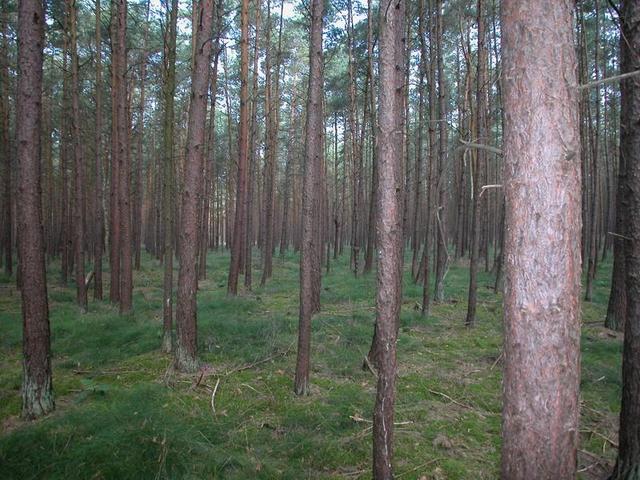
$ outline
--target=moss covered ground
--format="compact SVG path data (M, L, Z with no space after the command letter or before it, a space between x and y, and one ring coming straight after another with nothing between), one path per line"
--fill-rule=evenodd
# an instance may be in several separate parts
M273 279L264 287L236 298L226 298L227 254L209 254L207 280L201 282L198 298L199 346L201 358L209 367L204 375L179 375L171 370L171 356L160 353L162 269L153 258L144 257L142 269L134 274L134 315L121 317L109 302L90 302L90 313L82 315L74 304L73 284L62 288L56 263L48 266L56 413L30 424L20 420L21 342L20 297L10 278L0 278L0 479L243 479L370 478L371 450L371 418L376 382L371 372L362 369L362 359L369 346L373 328L375 275L356 278L348 271L348 255L332 263L330 273L323 275L322 312L313 319L311 396L298 399L292 392L298 305L298 268L296 255L275 259ZM464 328L468 271L464 265L453 265L446 276L446 303L434 305L429 318L420 317L421 289L406 276L398 347L399 363L396 420L396 474L399 479L497 479L500 448L502 299L486 286L494 282L488 273L481 273L477 327ZM601 265L595 287L594 301L583 305L580 478L602 478L614 459L620 394L621 336L602 328L609 290L610 264Z

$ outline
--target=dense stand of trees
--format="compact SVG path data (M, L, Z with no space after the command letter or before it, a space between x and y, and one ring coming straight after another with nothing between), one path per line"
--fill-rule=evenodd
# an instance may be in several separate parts
M468 262L470 273L466 326L475 326L481 271L493 273L495 291L505 293L505 405L503 469L504 478L574 478L577 435L580 274L585 274L585 300L592 300L594 279L601 263L613 253L613 276L606 326L625 332L620 454L614 478L629 478L638 468L638 256L638 161L640 13L639 0L558 2L427 0L312 1L304 5L275 0L201 0L187 6L175 0L157 5L147 0L37 2L33 0L0 1L0 85L1 259L6 276L15 275L23 296L24 336L23 415L32 419L53 410L46 282L74 283L79 313L90 310L106 288L122 314L133 314L134 270L140 268L142 247L163 266L163 351L174 353L177 370L197 371L197 281L207 276L206 252L230 250L227 292L231 297L252 291L254 269L260 269L260 285L267 285L278 266L273 254L300 253L300 326L294 389L299 396L310 393L312 315L320 310L321 270L345 254L354 276L377 271L376 317L371 348L364 362L379 376L373 428L375 478L391 478L396 343L405 258L411 281L423 285L421 312L428 316L430 304L447 300L447 269L452 262ZM60 277L45 274L51 262L60 262ZM540 428L530 435L521 434L535 422ZM546 431L555 432L555 442L546 443ZM107 254L110 278L102 275Z

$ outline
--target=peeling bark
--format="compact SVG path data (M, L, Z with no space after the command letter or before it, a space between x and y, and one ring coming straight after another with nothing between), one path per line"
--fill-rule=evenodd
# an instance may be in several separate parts
M505 0L502 5L503 85L505 119L504 144L504 177L506 209L504 321L505 325L504 356L502 479L574 479L576 475L578 431L580 366L581 184L576 59L573 42L573 0L543 0L536 2Z

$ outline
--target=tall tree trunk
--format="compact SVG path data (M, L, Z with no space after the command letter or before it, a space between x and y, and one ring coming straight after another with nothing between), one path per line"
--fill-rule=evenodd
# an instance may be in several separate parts
M621 206L626 215L627 223L625 247L625 277L627 293L627 305L623 354L622 379L623 383L620 422L618 459L611 480L630 480L640 478L640 278L638 274L640 270L640 77L636 76L621 81L620 144L620 157L626 171L625 177L619 186L623 188L622 202ZM640 70L640 0L623 0L621 8L621 38L620 43L621 73Z
M9 47L8 34L8 0L2 0L0 17L2 38L2 45L0 49L0 154L2 158L1 164L4 170L3 187L3 209L4 215L2 219L2 247L4 251L4 270L6 275L11 276L13 271L12 213L12 162L10 125L9 98L10 87L9 82L9 75L8 52Z
M503 87L505 116L504 177L506 204L505 270L506 282L504 305L505 336L504 347L505 354L503 424L502 479L574 479L576 475L579 407L580 355L580 274L581 189L576 62L573 40L573 1L542 0L537 2L504 0L502 5Z
M443 33L442 0L436 0L436 48L438 80L439 128L438 171L437 193L438 198L435 210L437 247L434 301L439 302L444 301L444 279L449 261L447 236L448 238L447 179L447 116L446 81L443 64Z
M248 95L248 49L249 35L248 0L242 0L241 9L241 42L240 79L241 83L240 96L240 110L238 144L238 155L235 212L231 250L231 257L227 288L227 294L233 296L237 295L237 285L246 238L246 223L248 218L247 205L248 140L249 114Z
M114 0L117 4L116 31L117 41L112 41L117 48L114 48L114 67L115 74L118 78L114 95L116 107L115 111L117 118L116 124L118 130L117 143L119 215L120 229L119 247L120 269L120 314L132 312L132 246L131 223L131 190L130 186L131 172L131 167L129 155L129 132L130 120L128 112L127 59L126 39L127 7L127 0Z
M140 270L141 254L142 212L143 195L142 186L142 174L144 162L143 141L144 132L145 94L146 78L148 55L148 44L150 1L146 0L145 12L145 18L143 40L143 45L140 62L139 95L138 113L136 133L136 160L134 180L134 188L133 211L132 215L134 267L136 270Z
M605 323L606 327L614 330L625 331L625 324L627 317L627 297L625 257L625 241L628 222L626 206L627 180L628 144L623 143L621 137L615 205L615 228L613 240L613 267L610 293ZM633 70L634 61L625 41L627 33L623 28L620 43L621 67L621 73ZM623 115L630 115L629 105L622 103L621 113L620 117L622 134L622 126L632 121L631 117ZM626 96L633 95L633 80L622 81L621 86ZM624 5L630 12L634 3L628 0ZM622 26L632 30L632 24L627 24L623 22ZM639 60L635 57L636 66Z
M110 256L110 301L116 303L120 301L120 224L119 188L120 178L118 156L119 151L118 144L119 129L118 124L119 118L117 114L117 96L120 88L118 84L121 80L117 73L118 44L117 19L117 0L111 0L111 27L110 31L111 43L111 149L110 176L110 226L109 230Z
M163 278L163 332L162 351L167 352L172 350L173 296L173 246L175 187L174 134L174 101L176 85L176 45L178 5L178 0L171 0L171 6L167 5L166 19L167 19L164 35L163 62L163 103L164 107L163 116L163 153L162 174L163 182L162 189L163 235L162 244L164 273Z
M75 177L74 184L74 200L73 204L74 230L74 243L76 294L76 301L83 312L87 312L88 306L85 279L84 251L85 245L84 222L85 195L84 188L84 156L80 125L79 88L79 65L77 47L77 5L75 0L67 0L66 7L69 17L70 39L72 89L72 127Z
M295 157L294 153L296 130L295 125L296 119L295 115L296 107L296 92L295 87L291 94L289 117L289 131L288 135L289 139L286 160L284 177L283 201L282 222L280 242L280 255L284 256L289 244L289 217L292 177L293 165Z
M214 57L212 70L210 76L210 88L211 102L209 128L209 134L207 142L207 148L203 157L204 167L204 188L200 229L198 279L206 279L207 256L210 245L210 239L214 229L213 217L216 213L211 211L212 202L217 193L217 186L216 151L215 144L217 139L216 134L216 123L215 118L216 112L218 65L220 50L220 39L222 24L222 10L219 2L214 5L215 27L215 41L213 46L212 56Z
M374 59L374 43L373 34L374 30L373 21L373 12L371 0L367 0L367 62L369 85L369 98L364 100L369 102L370 116L370 121L372 174L368 217L367 240L363 273L369 273L373 266L373 261L375 246L375 216L377 184L377 160L376 137L377 128L376 121L375 96L375 87L373 63Z
M357 99L356 88L356 75L353 54L353 23L352 4L351 0L347 0L347 35L348 57L349 89L349 133L350 145L349 149L351 158L352 170L352 183L353 187L352 196L352 230L351 243L352 251L351 255L354 274L357 278L359 271L359 264L360 242L359 230L360 224L360 215L362 175L362 163L361 150L357 139L358 125Z
M471 246L470 265L470 276L468 298L468 306L465 324L470 327L474 325L476 320L477 288L478 267L480 252L480 241L481 199L480 195L481 179L481 171L485 166L486 157L484 149L477 149L472 164L472 206ZM485 72L487 55L485 29L484 0L478 0L477 4L478 26L478 57L476 93L477 113L477 121L476 125L477 131L476 138L478 143L482 144L486 143L486 83Z
M258 140L260 125L258 121L258 102L259 90L258 85L260 58L260 37L261 9L262 1L257 0L255 11L255 19L253 27L255 33L253 51L253 70L250 109L250 122L248 146L247 184L245 214L244 222L245 236L240 264L240 273L244 268L244 286L247 291L252 290L253 270L254 222L254 197L260 197L259 188L256 196L255 187L258 183L256 172L258 168L259 158ZM260 211L258 200L258 211Z
M267 119L266 159L265 192L265 242L263 254L263 269L261 281L263 287L267 279L272 277L275 228L275 193L276 167L278 144L280 93L280 76L282 48L283 8L285 2L281 2L278 36L278 49L276 54L274 88L268 83L265 88L269 90L272 105L269 108L269 115ZM268 53L271 48L268 41L266 49ZM269 69L270 62L265 61L267 70ZM266 31L270 30L271 26L269 24Z
M52 389L50 334L46 279L44 241L42 224L40 175L41 169L40 146L41 97L42 92L44 31L45 21L43 3L37 0L23 0L18 3L18 79L16 108L17 128L18 193L20 200L17 204L19 270L22 281L23 355L22 417L32 419L45 415L55 408Z
M102 301L103 295L102 264L102 259L104 248L104 219L103 196L102 131L102 40L101 5L100 0L96 0L95 7L95 41L96 45L95 62L95 91L94 95L95 101L95 141L94 145L95 155L95 172L94 203L95 211L94 215L96 224L95 229L94 249L93 253L94 261L94 299Z
M377 197L378 205L377 226L378 264L376 306L376 329L380 346L378 369L377 391L373 417L373 479L393 479L393 443L396 370L396 344L402 293L402 246L403 242L401 189L403 181L402 153L403 145L402 129L404 66L404 29L405 5L404 0L383 0L380 6L379 40L380 44L380 67L378 158L379 179Z
M194 372L199 366L197 355L197 267L198 205L200 201L202 182L202 171L205 142L205 131L209 82L209 67L211 59L212 44L211 40L214 0L198 0L196 22L193 27L195 40L195 47L193 67L190 108L189 112L187 146L182 199L182 211L180 219L180 264L177 295L175 363L177 370L185 372Z
M324 13L322 0L312 0L311 14L309 58L309 79L307 108L303 197L302 214L302 239L300 261L300 299L298 344L294 391L298 395L309 395L309 377L311 330L311 316L319 310L320 281L321 269L320 265L321 247L317 225L320 219L318 209L321 193L321 172L324 154L323 135L323 85L324 81L323 62L323 33Z
M61 227L60 243L61 251L61 278L62 284L66 286L68 279L71 261L71 230L69 192L69 170L70 150L69 146L70 142L70 124L69 120L71 113L69 105L71 98L69 89L70 79L68 72L68 53L69 49L68 40L68 36L64 34L63 43L63 95L61 113L61 134L59 156L60 154L61 190L60 205ZM64 30L67 31L67 16L65 13Z

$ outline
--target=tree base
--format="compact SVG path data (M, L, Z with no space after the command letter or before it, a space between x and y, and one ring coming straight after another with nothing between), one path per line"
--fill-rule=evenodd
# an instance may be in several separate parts
M173 348L172 347L173 342L172 341L172 337L170 332L165 332L163 338L162 342L161 351L164 353L171 353Z
M198 371L200 367L200 363L196 356L192 354L185 349L180 346L179 342L177 342L175 350L175 357L174 366L177 371L184 373L194 373Z
M619 459L614 470L614 471L608 479L609 480L640 480L640 459L630 464L621 464Z
M606 316L604 325L606 328L620 332L624 332L624 325L623 323L618 321L618 319L616 315L612 313L610 313Z
M306 396L310 395L310 391L308 379L298 379L296 378L294 382L294 393L298 396Z
M35 380L25 374L22 389L22 408L21 417L27 420L33 420L46 415L55 409L55 404L51 384L51 377L47 378L44 385L38 385Z

